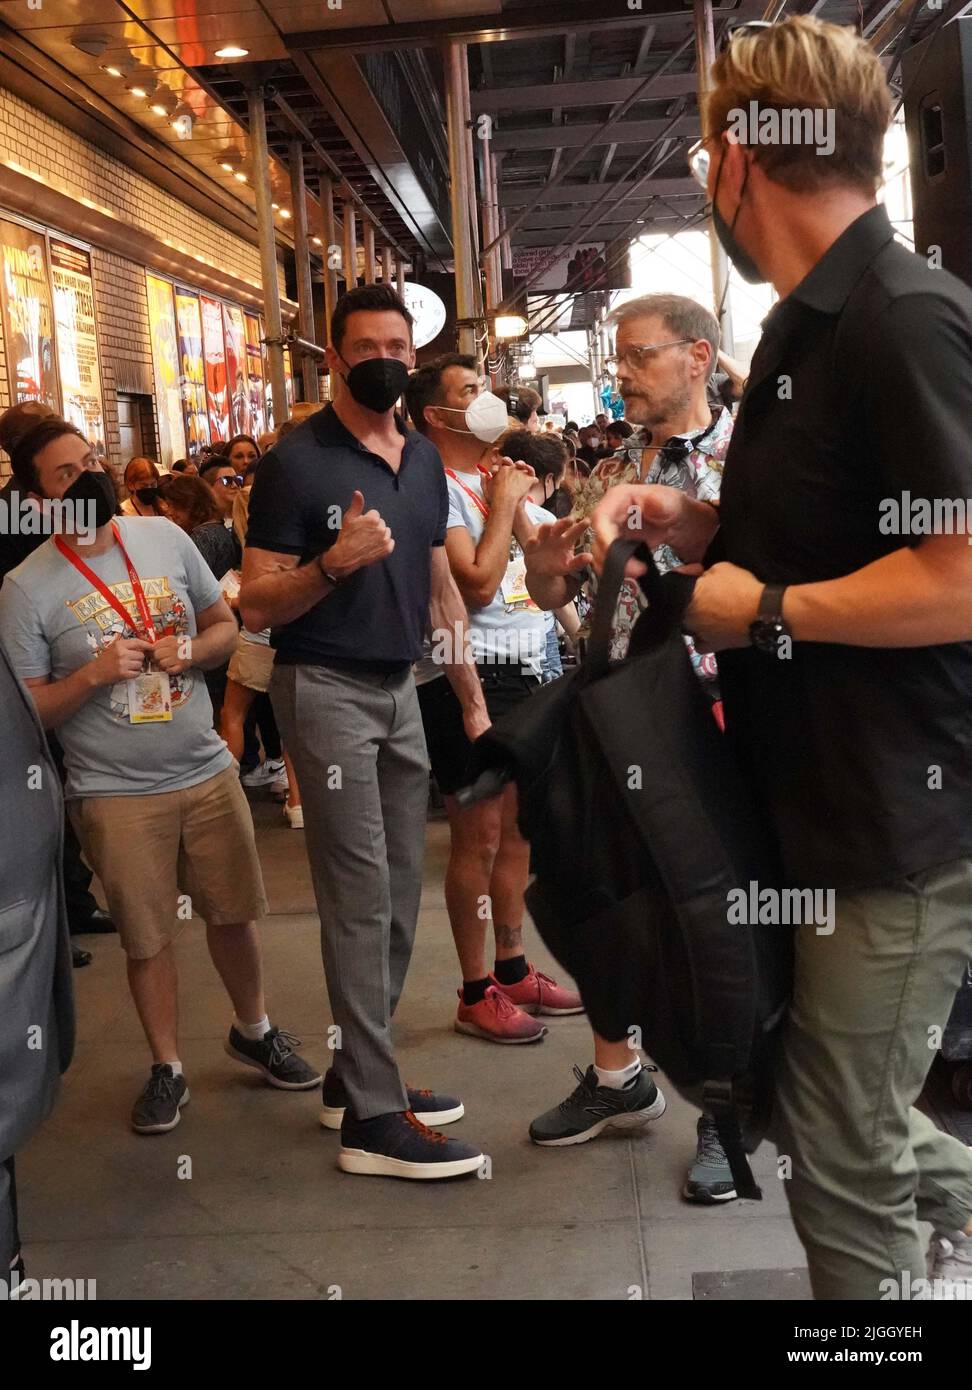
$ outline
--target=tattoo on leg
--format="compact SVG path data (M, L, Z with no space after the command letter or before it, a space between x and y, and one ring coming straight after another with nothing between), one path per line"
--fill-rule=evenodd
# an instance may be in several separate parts
M497 949L518 950L522 947L522 926L506 926L494 923L494 930Z

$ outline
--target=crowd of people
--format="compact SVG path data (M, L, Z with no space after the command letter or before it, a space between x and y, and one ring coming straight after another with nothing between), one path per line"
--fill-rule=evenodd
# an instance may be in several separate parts
M788 876L836 888L840 907L834 935L798 934L794 996L777 1083L774 1141L794 1162L787 1193L818 1297L877 1298L880 1278L926 1268L917 1221L932 1221L935 1273L972 1280L972 1154L913 1107L930 1062L926 1029L944 1022L969 951L968 681L967 547L936 536L908 548L880 534L869 509L890 485L968 495L962 425L972 402L972 296L898 247L875 196L889 106L882 67L866 46L834 26L800 18L736 39L715 64L709 128L717 133L756 80L810 92L851 119L826 171L796 147L779 163L711 134L696 153L728 254L780 294L747 377L723 357L715 314L674 293L628 299L613 313L615 375L626 418L546 429L535 391L490 387L478 358L453 353L415 367L411 314L391 286L356 287L338 301L329 329L330 404L304 407L271 440L240 437L167 473L140 456L124 468L125 501L76 427L32 404L12 408L0 421L18 495L57 520L54 535L3 553L0 675L19 704L6 766L50 765L64 782L66 821L51 795L35 856L43 884L22 931L42 941L62 1065L71 1052L60 900L48 880L62 849L71 929L116 929L152 1062L130 1120L140 1135L173 1130L190 1093L180 1057L174 936L197 915L228 996L227 1053L280 1089L322 1088L321 1125L341 1132L338 1166L350 1173L433 1180L482 1170L481 1146L439 1132L465 1114L458 1096L402 1082L392 1033L417 931L430 777L444 800L451 838L444 893L457 956L456 1033L499 1045L540 1044L558 1018L585 1011L581 994L532 965L523 918L530 863L513 788L471 805L461 803L472 745L496 720L509 720L583 652L605 551L621 535L644 540L663 571L703 565L686 618L686 647L700 685L772 824ZM331 1009L342 1042L323 1073L268 1013L257 924L267 908L246 787L277 788L290 825L304 830ZM565 1097L528 1123L534 1144L565 1147L658 1121L667 1105L651 1064L624 1038L591 1035L591 1059ZM33 1067L20 1120L2 1134L3 1255L18 1259L12 1153L51 1102L51 1048ZM738 1195L712 1114L702 1112L682 1191L688 1201L721 1205ZM614 613L610 655L622 661L647 600L632 568ZM933 764L953 779L931 810L915 812ZM107 914L90 898L91 869L104 889Z

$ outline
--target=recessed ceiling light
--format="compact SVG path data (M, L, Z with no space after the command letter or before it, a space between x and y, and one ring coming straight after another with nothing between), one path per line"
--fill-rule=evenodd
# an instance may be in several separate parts
M291 216L290 210L282 206L279 210L282 218L286 220L290 218Z
M312 239L313 243L317 246L322 246L323 244L321 238L317 236L313 236Z
M164 118L173 114L178 103L175 93L163 83L160 82L149 98L149 107L154 114Z
M110 76L114 78L119 78L123 76L123 70L116 63L111 62L102 64L102 69Z
M143 68L136 66L129 76L125 84L125 90L137 98L145 99L153 85L152 75Z
M245 171L241 170L236 170L234 173L234 178L238 181L243 182L247 182L247 175Z
M234 170L234 164L227 160L220 161L220 167L228 173L232 173Z
M215 55L218 58L223 58L227 59L234 58L240 58L248 56L249 50L239 46L230 44L216 50Z
M279 210L279 206L276 202L272 202L271 205L272 210L276 211Z

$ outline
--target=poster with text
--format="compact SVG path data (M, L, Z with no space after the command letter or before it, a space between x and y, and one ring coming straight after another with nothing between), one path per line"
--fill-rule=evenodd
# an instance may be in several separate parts
M57 360L64 418L76 426L89 442L98 458L106 458L105 430L90 257L87 251L51 237L49 244L56 336Z
M6 356L11 398L14 403L32 400L41 401L56 411L60 410L55 354L54 319L44 234L11 222L0 221L0 255L2 259L2 279L0 283Z
M210 433L204 365L201 310L198 295L192 291L176 288L175 298L180 368L180 386L187 441L187 457L191 459L210 443Z
M185 430L183 420L179 354L172 284L147 272L146 280L156 393L156 405L160 450L160 463L169 469L174 460L184 457L186 453Z
M262 353L260 320L255 314L245 313L247 378L251 432L258 441L261 434L268 429L265 404L263 359Z
M245 325L242 311L237 305L223 304L227 388L229 399L230 437L243 433L252 434L249 416L249 396L246 376L247 370Z
M203 295L199 298L201 305L206 387L211 437L214 446L230 439L229 415L222 306L220 302Z

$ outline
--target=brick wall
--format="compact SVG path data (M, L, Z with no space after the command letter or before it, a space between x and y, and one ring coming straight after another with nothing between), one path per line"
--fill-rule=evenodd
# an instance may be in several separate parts
M257 285L261 278L259 249L194 210L10 92L0 88L0 155L56 185L75 199L89 198L126 221L160 235L189 254L202 257ZM153 380L144 266L91 247L109 457L118 463L119 438L116 391L136 388L130 383ZM11 404L0 324L0 408ZM0 478L9 471L5 459L0 454ZM71 227L54 228L71 235ZM0 193L0 217L4 212ZM281 268L281 291L285 290Z

